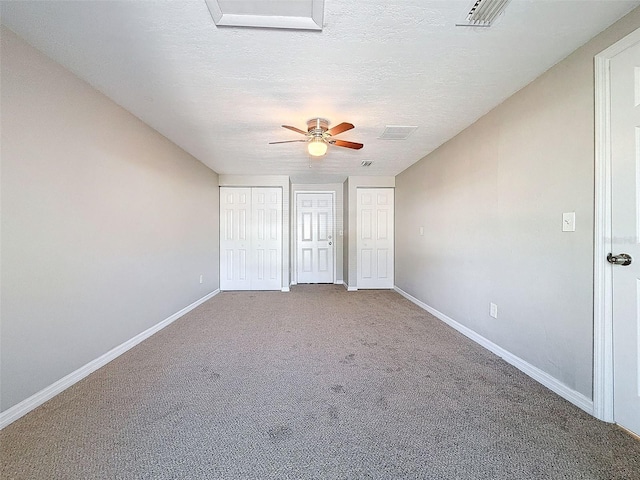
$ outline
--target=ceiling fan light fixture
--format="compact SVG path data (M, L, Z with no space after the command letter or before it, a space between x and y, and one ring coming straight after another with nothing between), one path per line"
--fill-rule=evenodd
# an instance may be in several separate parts
M329 129L329 121L321 118L315 118L307 121L307 130L306 132L296 127L288 125L282 125L282 127L305 136L305 140L292 140L269 142L269 144L275 144L301 142L307 143L308 153L314 157L323 157L327 152L329 145L357 150L361 149L364 145L360 143L337 139L333 137L356 127L352 123L343 122Z
M327 145L322 137L313 137L308 144L308 151L311 156L319 157L325 154L327 150Z

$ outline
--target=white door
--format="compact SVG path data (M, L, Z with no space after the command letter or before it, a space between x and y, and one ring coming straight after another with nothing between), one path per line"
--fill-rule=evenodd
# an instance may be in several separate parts
M282 192L281 188L256 187L252 188L220 187L220 290L280 290L282 275Z
M334 283L334 236L333 193L296 193L297 222L297 234L296 238L297 244L297 283Z
M382 289L393 288L394 280L394 190L390 188L357 188L357 255L358 289Z
M220 188L220 225L221 229L220 244L220 290L251 290L251 277L248 269L251 244L250 240L251 224L251 188Z
M252 188L252 218L251 222L252 228L251 236L252 242L252 259L251 290L281 290L282 262L282 190L278 188Z
M640 200L640 42L611 59L611 147L612 169L612 247L614 255L627 254L633 259L630 265L613 265L613 331L614 367L614 418L616 423L640 435L640 210L639 204Z

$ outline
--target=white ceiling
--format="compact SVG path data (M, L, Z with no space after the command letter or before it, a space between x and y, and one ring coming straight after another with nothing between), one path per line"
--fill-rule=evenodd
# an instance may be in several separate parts
M640 1L513 0L491 29L457 27L472 4L472 0L325 0L324 30L318 31L216 27L204 1L133 1L45 1L2 2L1 21L37 48L66 67L217 172L224 174L289 174L295 182L342 181L347 175L396 175L445 142L636 6ZM306 130L307 119L324 116L334 125L344 121L354 123L356 128L337 137L366 145L358 151L333 146L321 160L311 160L303 143L268 145L270 141L301 139L300 135L280 127L283 123ZM406 140L379 140L385 125L416 125L420 127ZM362 160L374 161L371 167L360 167Z

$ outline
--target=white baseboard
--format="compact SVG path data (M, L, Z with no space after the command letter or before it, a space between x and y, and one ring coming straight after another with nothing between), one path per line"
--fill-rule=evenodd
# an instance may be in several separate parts
M290 287L282 287L281 290L283 292L290 292Z
M338 285L344 285L344 282L342 280L338 280L333 282L335 283L333 284Z
M394 290L406 298L422 308L453 328L477 343L500 357L546 387L591 415L594 414L593 401L584 395L570 388L551 375L532 365L451 318L426 304L394 285Z
M162 329L220 292L219 288L201 298L162 321L121 344L52 384L5 411L0 413L0 430L28 413L63 391L89 375Z
M345 282L343 282L343 284L346 290L351 292L353 291L357 291L358 289L359 288L350 286Z

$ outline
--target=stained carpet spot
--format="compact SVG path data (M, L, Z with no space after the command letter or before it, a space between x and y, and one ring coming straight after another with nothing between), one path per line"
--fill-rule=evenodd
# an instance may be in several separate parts
M340 363L349 363L354 361L355 359L355 354L353 353L346 355L343 360L340 361Z
M199 377L208 379L209 380L217 380L220 378L220 374L211 370L213 369L209 366L201 366L199 369Z
M285 440L291 436L293 432L292 428L288 426L277 426L270 428L267 432L270 439L275 442L279 442Z
M388 398L382 397L376 401L376 405L382 409L385 410L387 410L389 406L389 403L387 399Z
M335 393L345 393L345 388L341 385L335 385L331 387L331 390Z

